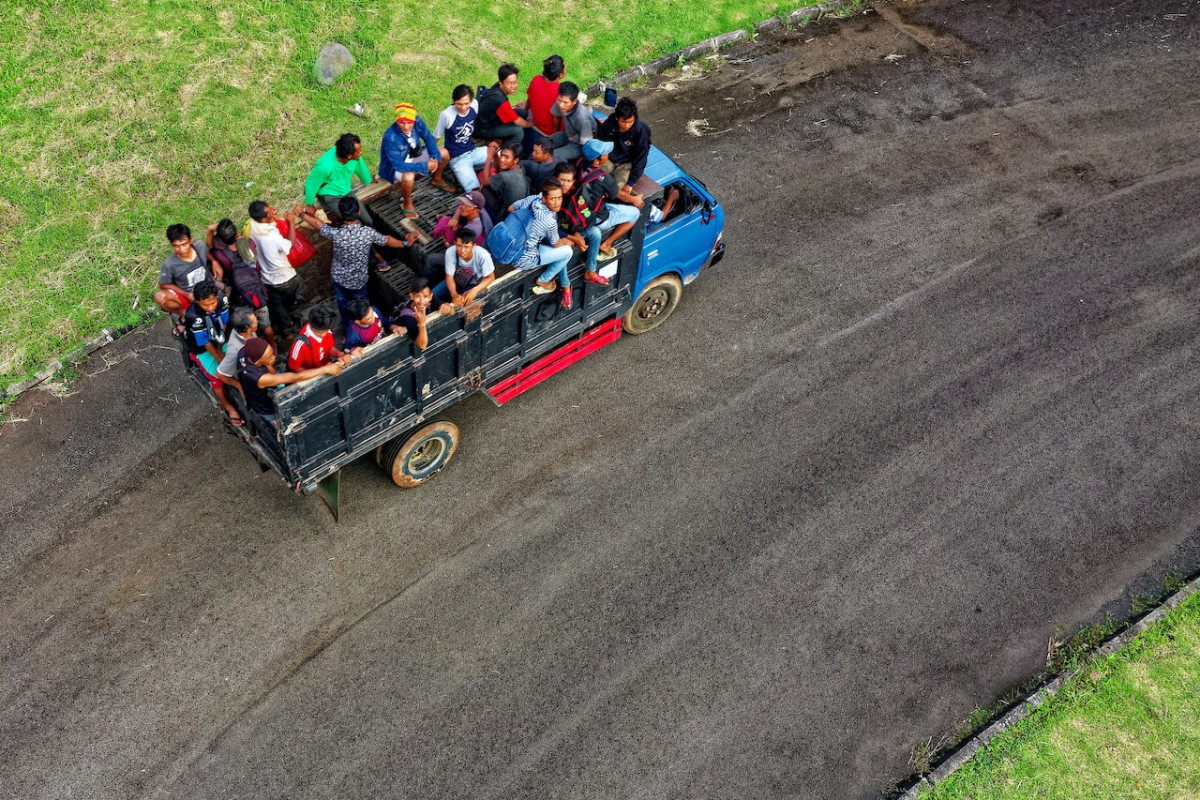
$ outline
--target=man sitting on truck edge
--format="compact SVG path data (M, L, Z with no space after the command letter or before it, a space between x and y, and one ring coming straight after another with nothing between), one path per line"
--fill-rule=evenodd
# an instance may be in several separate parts
M352 194L353 180L356 176L364 185L372 182L371 174L362 157L361 139L353 133L346 133L338 138L337 142L318 159L305 181L305 202L307 212L315 214L316 208L314 204L319 201L329 215L338 213L338 202L343 197L351 196L359 208L359 216L367 226L372 226L373 220L365 208Z
M532 123L527 119L528 111L514 109L508 98L519 89L519 71L513 64L505 64L498 68L498 82L479 95L478 102L478 119L476 135L482 138L516 144L520 143L524 135L524 129L532 127Z
M495 279L495 268L493 259L487 250L476 245L475 232L468 228L462 228L455 234L455 245L445 251L440 266L431 268L425 276L429 283L434 284L433 297L440 313L449 314L460 308L468 307Z
M474 135L478 120L478 105L474 98L474 93L467 84L459 84L452 92L452 105L443 110L439 115L433 135L435 139L443 140L443 146L440 150L441 160L432 180L432 185L445 189L452 188L443 178L448 165L464 192L470 192L480 187L476 172L486 164L489 150L484 146L475 146Z
M353 360L353 355L337 349L330 328L331 314L325 309L317 305L309 311L307 322L293 342L288 354L287 365L289 371L296 372L320 367L333 361L345 367Z
M242 307L234 310L231 317L231 326L232 330L225 348L225 353L217 368L217 377L227 386L236 387L240 392L240 385L237 380L237 359L246 342L255 337L259 326L258 318L252 309Z
M528 208L532 213L532 220L527 228L525 245L522 255L514 264L515 268L523 270L533 269L544 264L545 268L538 278L533 290L534 294L544 294L554 291L556 283L563 291L561 304L564 309L572 306L572 295L567 266L573 254L570 240L560 235L556 214L561 209L563 199L561 185L551 178L542 185L540 195L531 195L516 202L509 210Z
M407 335L419 351L428 346L427 312L432 300L432 292L426 279L419 275L410 286L408 299L399 305L392 313L390 330L397 335Z
M256 315L264 337L274 348L275 342L268 309L267 293L255 263L246 261L237 247L238 234L236 225L227 217L209 226L205 237L214 262L220 265L234 292L235 306L249 307Z
M287 385L309 380L325 375L338 376L342 366L332 362L318 368L294 372L276 373L274 364L275 352L263 338L253 337L245 344L238 358L238 380L249 408L267 420L273 422L276 418L276 411L268 390L273 386Z
M614 256L613 243L632 229L640 214L641 197L631 196L627 186L618 189L617 181L603 170L613 148L612 144L597 138L586 143L583 148L582 169L569 206L564 202L564 212L571 220L584 227L583 234L588 243L586 271L584 275L596 275L597 261L606 261ZM607 283L606 279L588 277L589 281ZM632 204L621 203L617 200L625 200ZM607 232L608 236L602 239L602 235Z
M173 251L172 255L167 257L162 264L158 278L159 289L154 296L155 302L163 311L181 318L193 300L193 288L204 280L220 281L222 277L219 266L210 269L207 243L197 240L193 241L189 227L183 224L171 224L165 232Z
M581 147L594 136L596 126L595 119L590 110L580 100L580 89L574 82L566 81L560 84L557 102L550 110L553 116L562 118L563 128L550 136L554 149L553 155L557 159L573 161L582 156Z
M336 226L320 223L319 219L307 212L302 215L305 223L318 228L318 234L332 242L333 250L330 276L334 289L338 308L343 327L351 321L346 306L350 300L366 296L372 245L384 245L394 248L409 247L418 237L419 233L411 232L402 240L383 234L360 222L358 211L359 206L355 198L343 197L338 201L338 212L342 222Z
M241 426L243 421L228 399L224 385L218 374L218 366L223 357L228 332L230 309L229 301L212 280L203 280L193 287L193 302L188 306L183 320L186 331L186 340L191 361L201 370L217 398L229 416L231 423L235 426Z
M250 237L255 246L260 274L267 293L268 306L273 328L280 338L286 340L294 330L293 315L303 300L306 291L302 280L287 258L297 235L297 218L294 211L288 212L286 218L290 224L288 237L284 237L277 226L278 211L263 200L251 202L248 211L250 218Z
M348 311L353 321L347 326L344 344L346 350L352 352L357 351L361 353L362 348L375 342L389 331L391 323L365 298L358 298L348 303Z
M638 119L638 110L635 101L628 97L623 97L618 100L613 113L599 125L596 137L613 144L610 170L618 185L627 188L635 196L633 188L644 172L651 144L651 132L649 127Z
M385 180L399 185L402 193L404 215L410 219L417 219L419 215L412 203L412 193L417 175L433 175L441 169L440 152L435 138L412 104L401 103L395 106L396 120L382 136L379 175ZM451 187L443 182L440 187L449 191Z

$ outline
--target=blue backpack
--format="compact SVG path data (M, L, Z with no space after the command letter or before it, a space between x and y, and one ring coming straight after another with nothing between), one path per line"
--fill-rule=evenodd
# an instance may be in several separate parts
M500 224L494 226L487 236L486 245L494 260L503 264L515 264L525 252L529 228L533 220L533 213L528 207L512 211Z

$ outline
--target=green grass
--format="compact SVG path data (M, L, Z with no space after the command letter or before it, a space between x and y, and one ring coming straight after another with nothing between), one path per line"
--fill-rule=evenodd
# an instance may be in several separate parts
M965 766L921 797L931 800L971 800L1043 798L1082 800L1121 798L1200 798L1200 595L1194 595L1126 647L1109 657L1081 663L1081 669L1048 703L999 736Z
M36 0L22 4L0 0L7 31L0 40L0 126L6 143L0 155L0 363L0 387L16 382L50 359L64 355L105 327L133 323L151 302L158 265L168 252L163 233L169 222L186 222L198 236L208 223L227 215L244 219L246 205L269 190L278 202L299 197L308 168L340 133L350 130L362 136L370 167L377 167L378 143L396 102L410 100L431 123L457 83L492 84L498 64L510 60L522 69L522 86L540 70L541 60L554 51L566 58L569 78L583 85L650 58L804 4L805 0L643 1L618 5L594 0L507 0L493 4L376 3L341 0L185 0ZM333 87L320 87L312 77L312 62L328 41L340 41L356 56L354 69ZM344 110L358 101L370 115L361 121Z

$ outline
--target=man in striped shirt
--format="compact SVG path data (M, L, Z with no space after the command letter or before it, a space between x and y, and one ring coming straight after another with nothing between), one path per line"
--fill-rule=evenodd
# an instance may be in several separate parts
M532 212L533 218L528 228L524 252L514 265L517 269L528 270L544 264L545 268L539 277L533 290L534 294L545 294L554 290L557 284L563 291L561 304L563 308L571 308L572 295L567 266L574 252L569 239L560 237L557 216L563 202L562 189L556 180L550 179L541 184L541 195L531 195L520 200L510 206L509 211L526 208Z

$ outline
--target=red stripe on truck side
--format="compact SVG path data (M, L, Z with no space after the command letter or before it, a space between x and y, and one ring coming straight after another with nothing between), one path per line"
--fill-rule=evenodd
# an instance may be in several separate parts
M567 343L535 361L515 374L486 389L488 393L496 403L502 405L565 368L620 338L622 330L621 320L617 318L600 324L588 330L577 340Z

